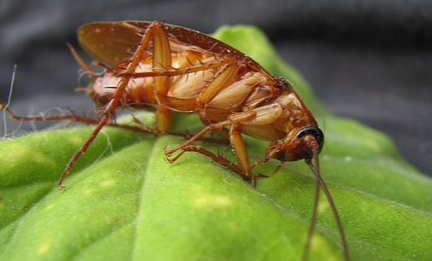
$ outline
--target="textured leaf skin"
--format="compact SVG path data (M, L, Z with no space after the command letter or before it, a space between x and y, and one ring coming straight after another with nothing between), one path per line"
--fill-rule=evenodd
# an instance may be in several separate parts
M89 135L92 127L82 127L35 133L0 143L0 260L222 260L300 260L309 223L315 179L303 162L286 163L278 175L273 178L260 180L256 190L230 172L202 155L188 153L173 165L164 162L163 147L179 144L183 140L169 135L157 137L108 128L101 134L75 166L72 174L65 181L67 191L58 191L55 185L69 158ZM351 254L353 260L431 260L432 208L432 182L403 161L388 138L351 120L337 118L329 114L316 100L304 80L291 68L282 63L264 37L257 29L245 26L221 28L214 36L248 54L276 75L283 75L291 81L313 112L318 116L326 135L326 145L321 155L321 172L328 184L342 218ZM325 199L321 194L317 232L314 237L310 260L342 260L339 248L340 242L332 214ZM202 127L194 115L176 116L175 129L197 131ZM250 155L254 158L262 156L267 142L247 138ZM271 173L277 163L273 162L256 169L262 173ZM148 125L154 124L152 113L140 115ZM229 154L230 148L225 146L224 153ZM201 144L207 147L216 149L213 145Z

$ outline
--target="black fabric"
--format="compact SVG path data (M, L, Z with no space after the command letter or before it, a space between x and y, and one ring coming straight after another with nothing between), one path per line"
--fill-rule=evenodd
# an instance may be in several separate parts
M220 1L104 0L85 1L51 0L28 1L22 0L1 0L0 5L0 101L6 102L13 65L18 64L12 108L21 114L35 113L51 108L75 108L81 111L91 107L90 101L81 94L73 93L78 85L77 66L66 47L68 41L76 46L76 28L85 22L105 20L158 20L180 25L208 33L225 24L251 24L262 28L269 36L285 60L298 68L314 88L317 94L330 110L339 115L355 118L390 135L407 159L425 173L432 175L430 160L432 156L432 116L432 2L425 0L352 0L346 1L324 0L284 0L266 1L256 0ZM20 130L32 129L33 124L20 126ZM8 129L14 129L18 125L10 125Z

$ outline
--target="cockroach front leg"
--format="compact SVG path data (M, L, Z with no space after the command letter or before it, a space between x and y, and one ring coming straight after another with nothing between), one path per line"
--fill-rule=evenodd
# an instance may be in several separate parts
M263 178L271 178L277 174L283 165L284 163L282 160L278 165L273 171L270 175L264 175L259 173L254 175L252 180L252 184L255 188L258 180L258 179ZM253 168L252 166L251 170Z
M167 162L172 163L176 161L186 152L194 152L199 153L206 156L210 158L214 161L218 163L239 175L242 179L246 180L250 180L253 186L256 187L256 182L257 178L266 177L265 175L257 174L252 177L249 159L244 141L241 135L238 131L236 127L233 125L230 130L230 140L238 165L233 164L232 162L225 158L220 155L218 155L199 146L184 145L193 142L195 138L189 140L185 143L177 147L172 150L166 150L166 155L170 156L173 153L178 150L181 150L178 155L172 158L166 158ZM201 132L207 132L207 128Z
M190 139L184 143L174 148L169 150L165 150L165 155L168 157L172 156L176 151L181 150L181 151L178 155L171 159L167 159L168 162L173 163L179 158L186 152L196 152L202 154L211 158L216 162L233 171L237 174L242 178L246 180L254 180L252 178L250 164L248 155L244 140L241 134L238 130L240 126L239 123L234 123L228 121L220 123L214 124L208 126L200 132ZM210 131L214 131L222 128L228 126L230 125L230 130L229 134L230 138L230 142L238 165L235 165L228 160L219 155L213 153L200 147L195 146L191 146L191 144ZM244 115L238 119L249 120L253 115ZM254 186L256 184L253 182Z
M186 147L191 145L193 143L198 140L202 140L204 137L204 135L211 131L216 131L221 130L226 126L230 124L230 122L226 121L227 122L218 123L209 125L198 133L191 137L190 139L183 143L171 149L165 149L164 154L168 157L170 157L175 153L180 150L181 150Z
M166 158L167 163L173 163L179 159L185 152L196 152L211 158L211 159L232 171L236 173L241 177L246 180L250 180L250 177L246 175L243 171L230 161L222 156L214 153L199 146L186 146L181 148L181 152L179 154L172 158Z

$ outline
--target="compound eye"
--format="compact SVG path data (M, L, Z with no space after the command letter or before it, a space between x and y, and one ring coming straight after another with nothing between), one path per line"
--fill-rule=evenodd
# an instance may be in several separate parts
M307 127L302 129L301 129L297 132L296 137L299 139L304 136L307 135L313 135L318 143L319 148L319 152L321 152L322 149L324 144L324 133L318 128L311 127Z

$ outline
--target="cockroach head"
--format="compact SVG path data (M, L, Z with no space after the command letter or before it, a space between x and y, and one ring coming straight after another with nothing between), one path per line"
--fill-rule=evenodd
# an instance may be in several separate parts
M315 127L306 127L298 130L293 131L285 138L279 141L271 142L267 149L267 154L269 157L277 159L281 161L295 161L303 159L311 159L315 151L319 152L322 150L324 143L324 134L319 128Z

